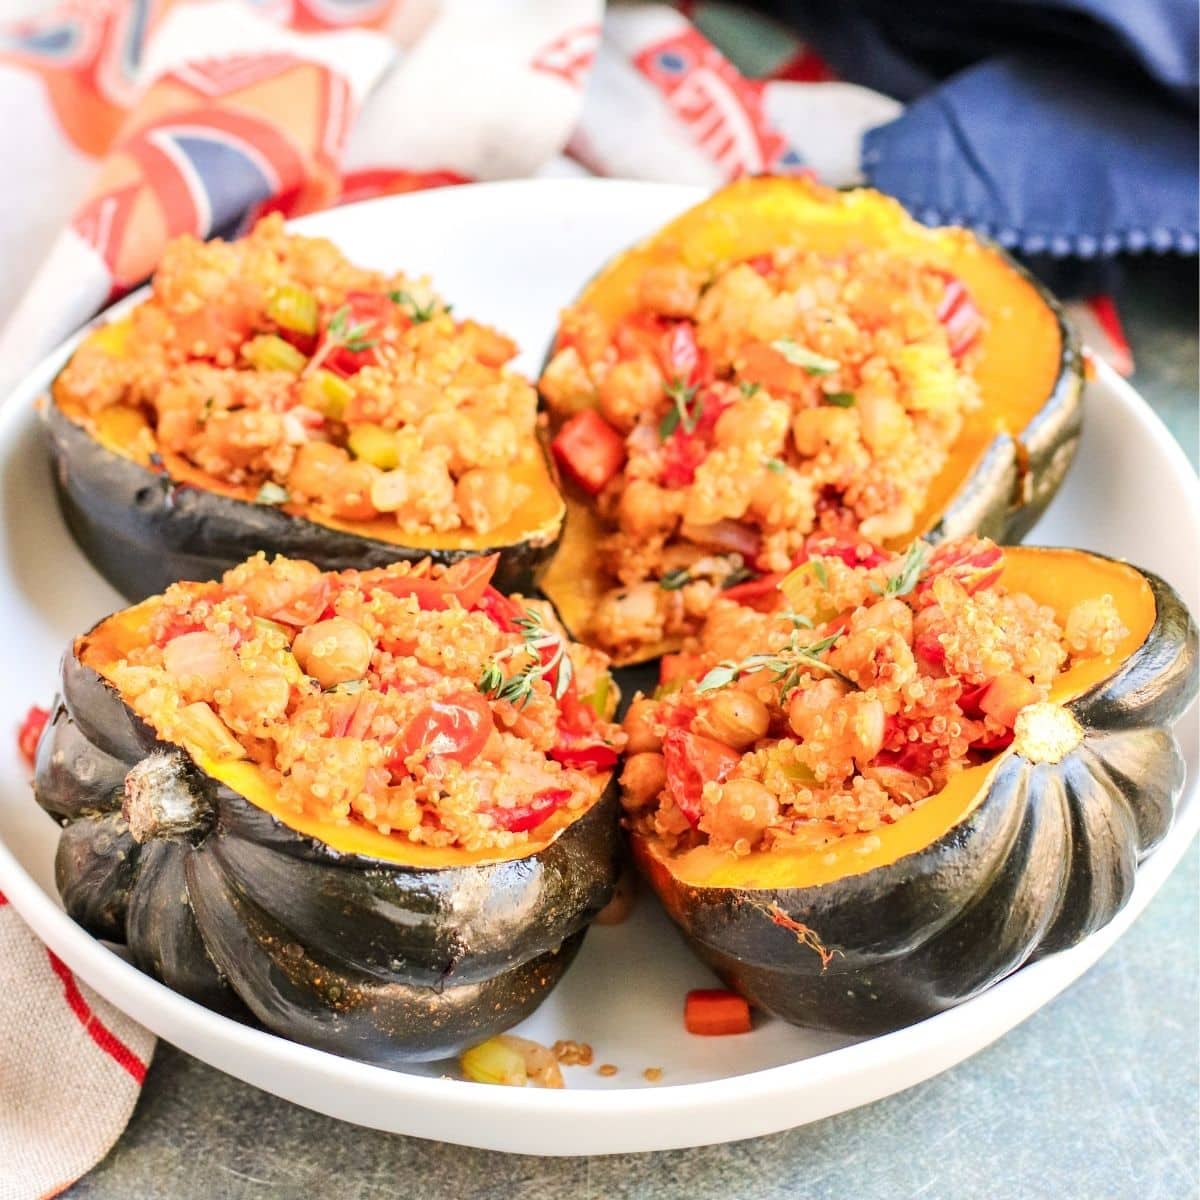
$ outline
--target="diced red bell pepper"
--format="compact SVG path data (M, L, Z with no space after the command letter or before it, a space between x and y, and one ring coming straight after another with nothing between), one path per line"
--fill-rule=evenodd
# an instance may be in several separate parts
M742 605L759 611L770 612L776 605L779 594L779 585L784 577L784 573L774 572L724 589L721 595Z
M947 273L945 290L937 312L938 319L945 328L951 353L956 358L960 358L975 345L982 332L984 323L982 315L961 280Z
M838 558L849 567L869 569L890 561L894 556L864 538L853 536L841 537L833 535L813 533L807 538L801 551L796 557L794 565L800 565L815 557Z
M970 595L996 584L1004 570L1004 556L1002 548L989 539L968 536L940 544L931 553L925 570L916 590L917 599L932 602L932 589L934 581L940 576L947 575L952 578Z
M694 428L689 432L680 421L663 445L660 481L665 487L678 488L689 486L693 481L696 469L707 456L713 443L713 434L717 420L728 404L709 389L699 393L698 401L700 408Z
M745 264L757 273L763 276L769 275L773 269L773 257L769 254L761 254L745 260Z
M591 494L597 494L619 472L625 461L626 453L624 441L619 433L609 425L599 413L592 409L585 409L568 419L552 442L551 449L561 468L574 481Z
M474 606L476 610L484 612L500 630L511 633L517 630L516 622L522 615L522 607L489 585Z
M549 751L549 757L567 767L595 772L610 771L616 764L619 755L610 745L600 741L571 738L570 742L561 742Z
M659 687L676 683L682 683L688 679L698 677L703 660L700 655L681 652L672 654L665 654L660 658Z
M721 989L696 989L688 993L685 1001L684 1022L688 1033L703 1036L723 1036L750 1032L752 1026L750 1009L746 1000L736 993Z
M393 575L382 568L361 572L358 583L364 588L376 587L398 597L415 596L422 611L431 611L447 609L453 596L464 609L470 610L479 605L489 586L497 566L499 554L463 559L451 565L440 578L436 579L424 574Z
M51 715L47 709L35 705L30 707L19 728L18 735L18 750L31 768L35 763L38 744Z
M640 311L622 320L613 330L613 343L621 360L649 357L658 358L663 336L668 329L667 321L656 314Z
M663 749L667 778L667 789L685 818L695 827L701 815L700 800L704 784L710 781L723 781L732 771L740 759L741 755L723 742L679 729L668 729L663 740Z
M383 325L395 319L398 308L385 293L351 291L346 294L344 305L348 311L345 328L352 329L357 326L364 326L363 339L369 341L375 341ZM378 359L373 345L357 351L340 344L328 354L324 361L325 366L343 376L352 375L366 366L377 363ZM328 336L328 317L325 332Z
M560 788L552 788L536 793L527 804L506 808L497 807L487 810L497 827L514 833L532 830L542 823L569 800L572 794L570 789Z

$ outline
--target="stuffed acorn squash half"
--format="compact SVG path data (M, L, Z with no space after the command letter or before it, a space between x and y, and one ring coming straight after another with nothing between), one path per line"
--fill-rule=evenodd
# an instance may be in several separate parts
M238 242L178 240L168 245L147 299L126 316L89 332L55 382L44 414L60 500L70 531L97 569L131 601L156 593L178 579L211 579L262 548L311 561L326 569L376 566L403 559L450 562L474 554L499 553L496 582L503 589L523 589L558 539L565 511L539 439L536 392L505 365L517 351L510 339L473 321L456 319L424 282L354 267L329 241L287 234L275 216Z
M275 1033L350 1057L380 1063L443 1057L513 1025L535 1008L560 978L614 886L618 840L613 770L624 735L609 720L618 698L601 654L567 642L547 605L504 596L489 585L494 560L465 560L447 568L401 563L371 570L324 573L306 562L258 556L209 583L185 583L105 620L76 641L63 660L61 696L38 747L36 798L63 825L55 869L66 910L94 935L127 945L136 965L185 995L219 1010L248 1012Z
M960 1003L1032 959L1068 947L1109 922L1130 896L1139 860L1168 832L1184 781L1184 762L1170 728L1197 694L1197 627L1165 582L1128 564L1073 550L1000 547L969 538L897 555L856 544L822 542L758 611L722 599L656 698L635 698L625 721L629 754L621 780L636 859L695 951L753 1003L797 1024L857 1034L886 1032Z
M1075 451L1081 420L1082 356L1056 302L1004 253L963 229L920 227L894 201L868 189L835 192L803 180L756 177L723 189L605 267L566 311L539 385L557 430L551 447L571 491L567 537L541 583L573 633L627 662L653 658L695 632L714 596L724 589L770 586L795 563L807 535L852 533L892 547L972 533L1016 541L1026 532L1058 487Z

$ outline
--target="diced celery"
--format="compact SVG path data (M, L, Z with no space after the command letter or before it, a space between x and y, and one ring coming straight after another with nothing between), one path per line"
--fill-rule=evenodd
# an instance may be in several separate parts
M307 406L334 420L342 420L347 403L354 397L354 389L346 380L329 370L319 369L304 380L302 402Z
M290 331L304 335L316 334L319 324L319 311L316 297L309 291L294 285L281 285L273 290L266 304L267 315L281 327Z
M355 458L365 461L383 470L391 470L399 465L399 451L395 433L377 425L364 424L353 427L348 435L348 446Z
M298 374L302 371L307 362L307 357L280 336L267 334L255 337L243 345L242 354L246 361L257 370L280 370Z

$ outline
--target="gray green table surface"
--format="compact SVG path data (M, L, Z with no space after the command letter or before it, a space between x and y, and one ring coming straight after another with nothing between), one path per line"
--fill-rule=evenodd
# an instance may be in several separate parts
M1053 1197L1058 1200L1187 1200L1200 1195L1200 848L1195 845L1151 905L1116 947L1065 993L989 1049L925 1084L867 1107L784 1133L728 1145L657 1154L557 1159L510 1156L362 1130L299 1108L226 1076L160 1042L133 1120L106 1160L67 1193L74 1200L204 1200L279 1197L377 1198L645 1198L649 1200L865 1200ZM1151 260L1133 270L1120 297L1138 365L1135 383L1197 462L1197 324L1195 267Z

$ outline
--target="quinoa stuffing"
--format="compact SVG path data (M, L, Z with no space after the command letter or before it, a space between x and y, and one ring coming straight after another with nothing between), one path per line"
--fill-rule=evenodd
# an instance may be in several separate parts
M277 213L260 221L248 237L232 243L179 238L168 244L148 298L125 320L99 330L83 342L54 385L55 402L112 450L163 469L171 476L266 504L289 506L326 522L373 522L409 535L486 534L511 522L549 481L535 434L537 399L532 385L505 367L517 351L511 339L472 320L456 320L426 282L356 267L325 239L289 235Z
M701 275L682 262L653 264L640 278L635 311L610 325L596 312L580 306L563 313L556 349L540 381L540 390L562 427L552 446L563 472L592 497L604 530L599 562L609 584L594 609L588 637L621 659L667 638L693 634L721 590L791 567L810 533L857 533L872 542L907 543L915 533L933 481L944 468L967 413L982 402L972 371L983 321L958 279L907 254L858 245L836 255L787 247Z
M625 737L609 719L617 699L601 652L568 643L547 604L502 595L489 585L496 558L466 559L448 568L404 562L373 570L322 573L310 563L259 554L213 582L173 584L163 595L111 618L82 640L80 656L116 687L127 704L163 738L208 761L254 763L282 809L331 826L359 825L406 842L472 851L520 850L556 812L584 811L601 796Z
M846 835L868 832L896 821L943 787L956 772L985 761L1011 742L1018 713L1047 697L1055 676L1083 659L1111 654L1126 632L1110 595L1077 602L1060 625L1054 610L1003 586L1004 551L988 540L970 537L929 549L919 541L903 556L863 542L816 536L806 545L805 560L753 608L722 597L715 601L701 630L667 665L666 682L652 698L636 697L624 720L628 753L621 780L628 823L640 834L660 840L671 853L705 845L739 856L770 849L816 850Z

